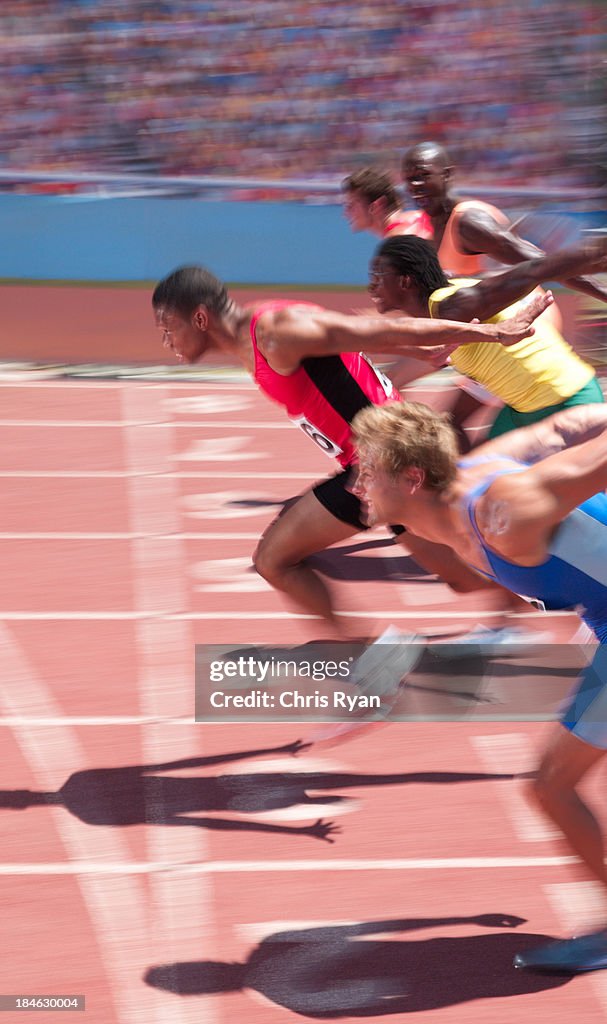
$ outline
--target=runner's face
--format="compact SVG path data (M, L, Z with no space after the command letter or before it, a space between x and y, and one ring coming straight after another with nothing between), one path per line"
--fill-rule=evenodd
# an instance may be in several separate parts
M370 205L362 196L355 192L346 192L343 201L344 214L349 223L351 230L355 232L367 230L372 226L372 220L370 210Z
M356 478L349 487L361 503L361 521L370 527L380 524L399 523L403 505L403 501L397 479L391 476L383 469L379 467L371 455L360 450Z
M414 159L405 161L403 165L403 181L416 205L431 216L442 209L442 202L447 192L448 178L447 172L437 161L417 155Z
M383 313L404 308L402 304L404 300L403 290L401 286L402 279L384 258L374 258L370 265L368 290L372 300L379 313Z
M199 360L204 354L207 348L207 342L204 333L189 320L183 318L172 310L160 309L156 311L156 323L158 328L162 333L162 342L164 347L171 350L179 362L193 363Z

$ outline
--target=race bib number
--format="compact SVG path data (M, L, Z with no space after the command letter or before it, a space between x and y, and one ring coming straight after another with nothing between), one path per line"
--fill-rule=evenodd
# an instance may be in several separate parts
M381 371L380 371L366 354L361 352L360 354L373 371L384 392L389 399L394 396L394 386L391 380Z
M327 456L334 458L342 454L343 450L329 438L325 435L303 415L291 421L296 425L300 427L314 443L318 445Z

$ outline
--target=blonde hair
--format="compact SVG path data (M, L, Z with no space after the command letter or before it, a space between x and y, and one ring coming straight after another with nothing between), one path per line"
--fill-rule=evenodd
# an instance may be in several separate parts
M437 413L423 404L414 402L391 402L381 406L368 406L357 413L352 422L353 435L356 445L370 461L393 477L398 476L406 467L415 467L425 470L425 484L429 489L441 491L454 481L459 452L455 433L446 414Z

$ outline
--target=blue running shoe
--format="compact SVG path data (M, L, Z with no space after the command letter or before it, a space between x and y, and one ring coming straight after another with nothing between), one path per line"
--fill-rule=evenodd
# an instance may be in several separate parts
M538 971L568 973L581 973L607 968L607 928L585 935L565 940L560 940L541 947L518 954L514 958L514 967Z

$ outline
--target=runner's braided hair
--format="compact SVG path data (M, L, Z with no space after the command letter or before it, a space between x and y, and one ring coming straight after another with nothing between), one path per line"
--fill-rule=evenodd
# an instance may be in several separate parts
M418 287L421 299L426 302L432 293L440 288L448 286L449 282L440 265L434 246L428 241L412 235L400 235L385 240L376 250L375 259L384 259L398 275L408 275L414 279Z

